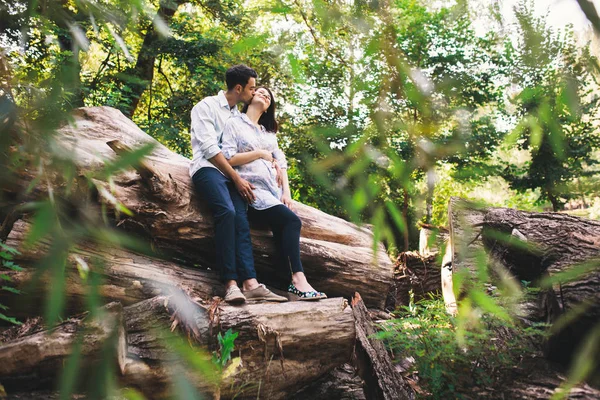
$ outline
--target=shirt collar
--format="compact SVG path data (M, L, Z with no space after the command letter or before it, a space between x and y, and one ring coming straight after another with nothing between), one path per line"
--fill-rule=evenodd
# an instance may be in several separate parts
M257 128L256 126L249 118L246 113L240 113L240 116L242 120L253 128L255 129ZM266 132L266 131L264 127L265 126L259 125L260 129L258 129L262 132Z
M232 108L230 107L226 97L225 98L225 93L222 89L218 94L217 96L219 101L219 105L222 107L226 107L229 110L233 110L234 114L235 113L240 111L238 110L236 105Z

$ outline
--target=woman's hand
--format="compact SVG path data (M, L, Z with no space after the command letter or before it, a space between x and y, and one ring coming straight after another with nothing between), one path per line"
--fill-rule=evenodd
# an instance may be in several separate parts
M269 162L271 162L273 161L273 157L271 152L267 150L258 150L259 156L261 158Z
M276 171L276 180L278 187L283 187L284 182L283 175L283 171L280 167L276 159L274 159L272 163L272 164Z
M291 210L293 211L293 205L291 197L287 194L283 194L281 200L283 204Z

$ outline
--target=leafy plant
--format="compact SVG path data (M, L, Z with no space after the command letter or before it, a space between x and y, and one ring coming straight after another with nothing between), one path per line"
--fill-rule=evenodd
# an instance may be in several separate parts
M518 364L524 356L539 353L534 343L539 343L543 335L542 325L524 327L499 318L492 314L483 314L480 319L481 324L473 324L459 335L459 322L447 312L443 301L432 297L404 307L398 311L398 318L387 322L377 337L386 343L398 357L414 357L414 363L410 370L417 375L422 385L429 393L428 398L440 399L455 398L462 398L463 391L478 385L488 385L501 376L498 372Z
M214 364L218 366L221 370L226 367L227 363L231 360L231 354L234 349L234 344L235 340L238 336L238 332L234 332L230 329L228 329L223 336L220 331L217 336L219 348L219 350L214 352L212 360Z
M15 255L21 254L17 250L9 246L4 243L0 242L0 263L1 267L14 271L22 271L22 268L15 264L13 260ZM12 317L10 317L1 312L0 313L0 319L4 320L13 324L20 325L21 322ZM2 285L1 289L7 291L17 294L21 293L18 289L8 286ZM0 279L9 282L12 280L10 276L4 273L0 273ZM0 303L0 308L4 311L8 310L8 308Z

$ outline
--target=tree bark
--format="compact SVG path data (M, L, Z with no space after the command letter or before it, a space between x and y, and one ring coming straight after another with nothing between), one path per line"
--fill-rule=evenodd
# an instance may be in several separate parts
M364 393L364 383L351 364L345 364L336 368L317 381L291 396L291 400L337 399L335 400L365 400L367 399Z
M241 357L243 367L237 371L230 380L221 386L220 395L224 398L258 398L280 399L286 398L341 364L350 360L355 336L355 331L352 313L346 302L339 298L322 300L318 302L294 302L275 304L248 304L241 307L230 306L222 303L214 304L209 310L176 297L169 298L158 297L127 307L124 314L127 325L129 354L150 366L147 375L153 381L137 378L136 383L143 391L147 384L156 392L158 383L168 381L168 370L176 364L172 354L168 352L158 336L150 327L171 325L171 316L180 312L188 321L179 325L191 326L199 343L210 348L216 348L216 332L224 332L229 329L240 334L235 341L235 350L231 357Z
M30 391L52 385L72 352L76 342L81 339L81 360L78 368L84 371L84 375L92 374L97 362L107 355L107 343L111 344L110 349L115 362L124 371L126 352L126 340L122 306L118 303L112 303L103 308L105 312L100 320L93 320L88 316L72 318L52 329L40 332L4 343L0 347L0 380L5 389L10 393L14 391Z
M561 331L550 337L546 351L549 358L565 364L570 359L576 347L600 319L600 271L597 267L600 263L600 222L580 218L560 213L533 213L504 208L482 208L458 198L452 198L449 208L450 231L452 247L452 272L467 269L475 276L478 266L477 256L483 253L490 255L487 265L498 263L519 281L529 281L533 287L538 286L541 279L569 271L584 263L588 264L587 272L578 274L567 281L542 290L534 301L525 301L518 312L522 318L533 321L554 323L561 315L587 304L585 312ZM445 295L446 304L453 300Z
M355 352L356 361L358 368L359 374L365 382L365 392L368 399L383 399L387 400L414 399L415 395L413 391L406 383L401 375L397 373L393 365L390 357L383 343L371 337L377 332L373 326L371 319L358 291L352 299L352 311L355 319L357 344Z
M427 256L423 256L417 252L412 251L400 253L396 262L394 282L390 290L386 304L386 309L392 310L396 307L409 305L410 301L410 290L413 294L413 300L417 301L427 297L428 294L432 294L439 293L441 289L441 275L439 257L438 253L431 253Z
M67 316L82 311L85 307L85 298L90 292L90 286L79 274L77 264L83 260L90 268L90 272L100 275L98 290L104 301L118 301L125 305L130 305L161 294L168 295L177 292L184 292L193 298L208 299L216 295L222 295L220 282L213 272L191 267L185 267L173 262L127 250L85 242L81 242L70 254L66 277L65 294L67 301L65 312ZM37 263L45 253L45 246L41 242L34 248L25 248L23 244L29 225L23 221L18 221L14 225L6 243L10 246L19 250L21 254L16 256L15 263L25 270L21 271L5 271L4 273L12 279L4 285L24 291L25 295L16 295L7 291L0 291L0 303L10 307L10 315L21 319L38 315L46 299L46 289L52 283L47 274L41 275L37 283L33 281Z
M131 86L131 92L128 96L130 100L128 106L124 106L123 112L130 117L135 113L141 97L146 90L151 85L154 75L154 66L158 50L158 46L163 39L156 30L153 23L149 23L148 27L134 67L125 71L125 74L132 77L122 83ZM168 26L179 6L186 2L182 0L161 0L156 14L155 19L161 19Z
M134 217L118 216L118 226L122 229L147 237L164 255L215 269L212 219L208 208L193 192L189 175L189 160L168 150L143 132L117 110L106 107L78 109L74 116L75 123L59 130L58 139L72 155L83 172L102 167L106 161L114 158L116 153L148 143L153 143L156 147L144 163L136 171L128 171L114 178L112 190L104 182L96 181L100 194L108 192L134 213ZM373 234L369 230L295 202L295 210L302 221L301 255L304 267L311 284L331 296L350 296L359 284L365 303L370 307L383 308L386 294L392 280L393 266L381 244L377 246L377 254L373 252ZM273 271L279 269L272 265L274 251L271 233L255 225L252 234L256 267L260 278L283 287L289 282L273 277Z

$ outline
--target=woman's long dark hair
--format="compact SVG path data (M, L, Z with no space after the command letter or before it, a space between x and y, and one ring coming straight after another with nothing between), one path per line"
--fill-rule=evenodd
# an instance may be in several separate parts
M269 132L277 133L278 129L278 124L275 118L275 113L276 105L274 97L270 89L266 87L261 87L256 90L263 88L267 90L270 96L271 101L269 106L267 110L260 116L258 123L263 126ZM248 108L248 104L243 107L242 113L246 113Z

